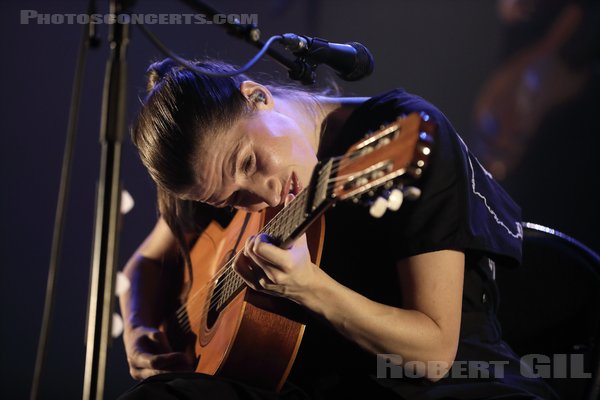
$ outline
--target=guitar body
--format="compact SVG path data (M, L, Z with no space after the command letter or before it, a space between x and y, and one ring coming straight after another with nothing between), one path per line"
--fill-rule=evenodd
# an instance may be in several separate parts
M199 238L191 251L192 276L186 271L183 284L191 294L186 300L186 310L191 330L195 335L195 353L199 360L195 372L227 377L266 389L279 390L285 381L292 366L302 338L305 326L302 322L302 314L299 306L288 300L263 294L246 287L242 289L217 313L211 305L215 289L215 278L231 259L241 250L249 237L259 232L271 216L264 212L258 213L237 212L230 224L225 228L215 222L211 223ZM308 245L315 264L319 264L324 235L324 219L314 222L307 232ZM230 268L227 273L233 273Z

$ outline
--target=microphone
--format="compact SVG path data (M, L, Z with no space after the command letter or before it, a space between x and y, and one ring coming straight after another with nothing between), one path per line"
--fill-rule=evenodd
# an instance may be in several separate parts
M320 64L325 64L334 69L340 78L347 81L354 81L359 80L371 74L374 67L374 61L373 57L366 47L359 43L353 42L343 44L331 43L323 39L287 33L283 35L282 44L291 51L303 61L307 62L313 69Z

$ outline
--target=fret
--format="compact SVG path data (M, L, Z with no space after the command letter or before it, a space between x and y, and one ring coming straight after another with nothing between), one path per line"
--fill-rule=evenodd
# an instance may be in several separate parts
M259 233L265 233L277 242L282 243L290 239L293 234L311 215L307 212L309 205L309 190L307 188L300 192L297 196L288 206L284 208L276 215L271 220ZM220 284L222 290L218 293L217 308L221 307L227 303L232 295L236 293L245 283L241 277L236 273L225 273L214 292L216 292ZM328 183L332 166L332 160L322 166L318 174L318 178L316 184L314 200L311 210L313 211L326 200Z
M306 198L306 189L297 196L297 198L273 218L266 233L273 237L277 240L282 242L287 240L298 227L304 222L304 218L300 218L302 210L304 209Z
M316 186L315 191L314 199L312 204L311 211L315 211L320 205L324 203L327 198L328 190L328 184L333 164L333 159L331 159L326 163L325 163L318 173L318 181Z
M216 288L218 291L218 299L216 305L217 308L220 308L224 302L224 299L227 297L223 295L226 290L226 284L224 281L220 281Z
M227 277L225 279L225 284L222 296L222 301L225 302L229 297L231 292L231 288L232 280Z

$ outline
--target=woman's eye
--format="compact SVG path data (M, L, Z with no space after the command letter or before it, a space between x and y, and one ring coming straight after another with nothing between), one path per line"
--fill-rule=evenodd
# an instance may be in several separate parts
M251 173L254 167L254 156L253 154L249 156L245 159L242 169L243 168L244 173L248 174Z

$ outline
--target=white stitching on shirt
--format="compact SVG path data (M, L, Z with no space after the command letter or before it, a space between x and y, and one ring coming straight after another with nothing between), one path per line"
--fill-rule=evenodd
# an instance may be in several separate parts
M523 232L521 223L518 220L516 223L517 233L513 233L499 218L496 213L488 204L486 197L476 190L474 169L471 157L475 158L475 159L479 165L490 179L492 178L492 175L480 164L478 159L474 156L472 156L466 144L457 133L457 136L464 147L467 154L468 159L471 171L471 184L473 193L482 199L488 211L493 217L495 219L496 223L505 228L509 235L517 239L523 239Z

